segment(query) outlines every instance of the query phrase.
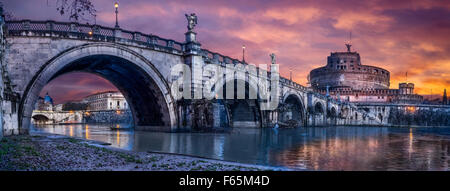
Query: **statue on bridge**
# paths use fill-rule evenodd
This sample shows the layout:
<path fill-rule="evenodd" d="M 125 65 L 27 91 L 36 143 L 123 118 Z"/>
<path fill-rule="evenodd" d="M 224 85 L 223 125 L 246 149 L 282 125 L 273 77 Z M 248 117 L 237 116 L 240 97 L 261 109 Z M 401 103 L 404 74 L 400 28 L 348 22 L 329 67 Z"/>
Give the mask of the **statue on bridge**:
<path fill-rule="evenodd" d="M 188 21 L 188 25 L 187 27 L 189 31 L 192 31 L 197 24 L 197 17 L 195 13 L 191 13 L 190 15 L 186 14 L 185 15 Z"/>
<path fill-rule="evenodd" d="M 271 61 L 271 62 L 273 65 L 276 64 L 276 57 L 274 53 L 272 53 L 271 55 L 270 53 Z"/>

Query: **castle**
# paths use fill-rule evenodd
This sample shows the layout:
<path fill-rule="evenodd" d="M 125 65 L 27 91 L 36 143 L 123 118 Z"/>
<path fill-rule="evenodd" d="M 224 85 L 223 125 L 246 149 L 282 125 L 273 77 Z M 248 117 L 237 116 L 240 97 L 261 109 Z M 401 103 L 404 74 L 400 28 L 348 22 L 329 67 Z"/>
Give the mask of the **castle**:
<path fill-rule="evenodd" d="M 359 53 L 351 51 L 351 44 L 346 44 L 347 48 L 347 52 L 334 52 L 328 57 L 326 66 L 314 69 L 310 73 L 309 78 L 309 82 L 314 90 L 319 93 L 324 94 L 338 100 L 353 102 L 363 102 L 406 103 L 420 103 L 424 100 L 422 96 L 414 93 L 414 83 L 400 83 L 398 89 L 389 89 L 390 83 L 390 72 L 382 68 L 366 65 L 362 65 Z"/>

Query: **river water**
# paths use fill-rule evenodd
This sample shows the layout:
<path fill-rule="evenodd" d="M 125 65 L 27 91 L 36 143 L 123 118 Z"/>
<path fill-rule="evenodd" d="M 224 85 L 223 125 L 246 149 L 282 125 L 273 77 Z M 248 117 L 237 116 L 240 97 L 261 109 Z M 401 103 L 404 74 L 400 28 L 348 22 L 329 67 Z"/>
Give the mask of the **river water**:
<path fill-rule="evenodd" d="M 33 126 L 31 132 L 44 132 L 107 142 L 113 147 L 136 151 L 153 151 L 184 154 L 236 162 L 284 167 L 300 170 L 304 169 L 309 170 L 449 170 L 450 158 L 450 128 L 397 128 L 375 127 L 333 127 L 282 129 L 237 129 L 232 133 L 169 133 L 110 130 L 109 125 L 55 125 Z"/>

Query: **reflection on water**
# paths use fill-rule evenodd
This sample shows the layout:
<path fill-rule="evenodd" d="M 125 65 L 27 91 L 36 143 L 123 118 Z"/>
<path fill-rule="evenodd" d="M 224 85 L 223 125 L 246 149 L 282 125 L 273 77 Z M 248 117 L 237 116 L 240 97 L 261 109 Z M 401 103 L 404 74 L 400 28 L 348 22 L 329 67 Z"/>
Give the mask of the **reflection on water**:
<path fill-rule="evenodd" d="M 71 137 L 75 137 L 105 142 L 113 144 L 112 146 L 132 151 L 133 147 L 134 131 L 123 131 L 111 130 L 109 125 L 103 125 L 81 124 L 76 124 L 74 125 L 37 125 L 36 127 L 32 126 L 31 132 L 44 132 L 48 133 L 66 135 Z M 120 128 L 120 125 L 116 125 L 115 128 Z"/>
<path fill-rule="evenodd" d="M 111 130 L 109 125 L 47 125 L 32 128 L 33 131 L 45 132 L 95 140 L 111 143 L 113 147 L 137 151 L 155 151 L 186 154 L 218 159 L 248 163 L 287 167 L 297 169 L 324 170 L 448 170 L 450 161 L 450 128 L 409 129 L 370 127 L 338 127 L 316 128 L 280 129 L 239 129 L 236 133 L 225 134 L 203 133 L 169 133 L 147 132 L 123 131 Z"/>

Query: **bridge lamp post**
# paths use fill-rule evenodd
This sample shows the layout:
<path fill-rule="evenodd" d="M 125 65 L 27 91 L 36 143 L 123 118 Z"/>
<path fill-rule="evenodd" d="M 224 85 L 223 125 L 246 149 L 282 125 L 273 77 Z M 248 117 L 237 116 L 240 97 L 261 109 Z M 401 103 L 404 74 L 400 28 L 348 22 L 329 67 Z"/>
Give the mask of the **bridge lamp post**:
<path fill-rule="evenodd" d="M 246 63 L 245 62 L 245 48 L 246 48 L 244 44 L 242 47 L 243 54 L 242 52 L 243 56 L 242 57 L 242 62 Z"/>
<path fill-rule="evenodd" d="M 292 69 L 290 69 L 290 81 L 292 81 Z"/>
<path fill-rule="evenodd" d="M 115 9 L 115 13 L 116 19 L 115 28 L 120 28 L 118 24 L 118 8 L 119 6 L 117 2 L 116 1 L 114 5 Z"/>

